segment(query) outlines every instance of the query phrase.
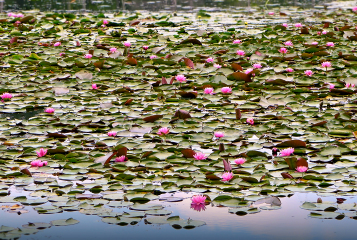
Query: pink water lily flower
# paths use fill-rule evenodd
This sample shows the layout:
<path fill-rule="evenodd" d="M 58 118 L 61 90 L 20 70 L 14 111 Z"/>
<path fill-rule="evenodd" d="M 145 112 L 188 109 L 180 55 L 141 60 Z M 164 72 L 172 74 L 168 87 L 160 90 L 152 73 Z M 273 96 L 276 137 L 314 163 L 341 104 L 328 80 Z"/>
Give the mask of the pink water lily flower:
<path fill-rule="evenodd" d="M 207 158 L 205 154 L 200 152 L 197 152 L 193 157 L 197 160 L 203 160 Z"/>
<path fill-rule="evenodd" d="M 218 131 L 214 133 L 214 136 L 217 138 L 221 138 L 225 136 L 226 135 L 222 132 Z"/>
<path fill-rule="evenodd" d="M 47 153 L 47 149 L 42 148 L 38 151 L 35 151 L 37 155 L 39 158 L 44 157 Z"/>
<path fill-rule="evenodd" d="M 165 135 L 169 133 L 169 128 L 165 127 L 163 127 L 159 129 L 157 133 L 159 135 Z"/>
<path fill-rule="evenodd" d="M 314 73 L 310 70 L 307 70 L 303 73 L 306 73 L 304 74 L 311 77 L 313 74 Z"/>
<path fill-rule="evenodd" d="M 103 20 L 103 24 L 105 25 L 109 24 L 109 21 L 107 20 Z"/>
<path fill-rule="evenodd" d="M 248 124 L 253 125 L 254 125 L 254 119 L 252 118 L 248 118 L 246 121 Z"/>
<path fill-rule="evenodd" d="M 318 42 L 315 41 L 310 44 L 312 45 L 318 45 Z"/>
<path fill-rule="evenodd" d="M 283 43 L 285 44 L 283 45 L 288 46 L 293 46 L 293 45 L 292 41 L 287 41 Z"/>
<path fill-rule="evenodd" d="M 356 6 L 352 8 L 353 13 L 354 12 L 357 12 L 357 6 Z"/>
<path fill-rule="evenodd" d="M 287 27 L 288 27 L 288 24 L 287 23 L 283 23 L 282 26 Z"/>
<path fill-rule="evenodd" d="M 276 13 L 272 12 L 268 12 L 268 15 L 274 15 Z"/>
<path fill-rule="evenodd" d="M 48 108 L 46 108 L 45 111 L 47 113 L 54 113 L 55 111 L 55 109 L 50 107 Z"/>
<path fill-rule="evenodd" d="M 125 42 L 124 43 L 125 48 L 126 47 L 130 47 L 131 45 L 131 43 L 127 41 Z"/>
<path fill-rule="evenodd" d="M 331 62 L 324 62 L 320 65 L 322 65 L 322 67 L 327 68 L 332 66 Z"/>
<path fill-rule="evenodd" d="M 206 59 L 206 62 L 209 63 L 214 62 L 214 59 L 211 57 L 210 57 Z"/>
<path fill-rule="evenodd" d="M 20 13 L 18 14 L 16 14 L 15 17 L 20 18 L 24 17 L 24 15 Z"/>
<path fill-rule="evenodd" d="M 321 34 L 326 35 L 328 32 L 325 30 L 324 29 L 321 33 Z"/>
<path fill-rule="evenodd" d="M 245 72 L 245 74 L 248 74 L 254 70 L 253 68 L 248 68 Z"/>
<path fill-rule="evenodd" d="M 354 84 L 351 84 L 351 83 L 347 83 L 345 85 L 346 88 L 349 88 L 351 86 L 351 87 L 354 87 Z M 353 86 L 352 86 L 353 85 Z"/>
<path fill-rule="evenodd" d="M 86 59 L 90 59 L 94 56 L 91 54 L 86 54 L 84 56 Z"/>
<path fill-rule="evenodd" d="M 222 181 L 226 182 L 230 181 L 233 177 L 233 173 L 229 172 L 225 172 L 222 176 L 221 175 Z"/>
<path fill-rule="evenodd" d="M 11 93 L 3 93 L 1 96 L 1 97 L 3 100 L 10 99 L 13 97 Z"/>
<path fill-rule="evenodd" d="M 329 84 L 329 88 L 330 90 L 335 88 L 335 85 L 331 83 L 327 83 Z"/>
<path fill-rule="evenodd" d="M 285 70 L 286 72 L 290 72 L 290 73 L 294 71 L 292 68 L 286 68 Z"/>
<path fill-rule="evenodd" d="M 286 149 L 281 150 L 279 156 L 282 157 L 289 156 L 294 153 L 294 148 L 291 147 Z"/>
<path fill-rule="evenodd" d="M 113 47 L 112 48 L 111 47 L 109 51 L 112 53 L 113 53 L 117 52 L 117 48 Z"/>
<path fill-rule="evenodd" d="M 285 48 L 283 47 L 279 49 L 279 52 L 283 54 L 285 54 L 289 51 Z"/>
<path fill-rule="evenodd" d="M 233 41 L 233 44 L 240 44 L 241 42 L 241 40 L 237 39 Z"/>
<path fill-rule="evenodd" d="M 118 133 L 114 131 L 110 131 L 106 134 L 111 137 L 115 137 L 117 134 Z"/>
<path fill-rule="evenodd" d="M 9 17 L 14 17 L 14 15 L 17 15 L 11 12 L 6 15 Z"/>
<path fill-rule="evenodd" d="M 145 50 L 147 50 L 149 47 L 150 46 L 144 45 L 142 48 Z"/>
<path fill-rule="evenodd" d="M 301 28 L 302 26 L 302 24 L 300 23 L 296 23 L 294 26 L 298 28 Z"/>
<path fill-rule="evenodd" d="M 186 77 L 183 75 L 178 75 L 174 78 L 181 83 L 184 82 L 186 82 Z"/>
<path fill-rule="evenodd" d="M 115 162 L 125 162 L 126 158 L 126 157 L 127 156 L 123 155 L 121 156 L 120 156 L 116 158 L 115 157 Z"/>
<path fill-rule="evenodd" d="M 336 45 L 332 42 L 328 42 L 327 41 L 326 46 L 330 47 L 334 47 Z"/>
<path fill-rule="evenodd" d="M 43 162 L 40 160 L 35 160 L 30 163 L 32 167 L 40 167 L 47 166 L 48 162 L 47 161 L 43 161 Z"/>
<path fill-rule="evenodd" d="M 65 53 L 62 52 L 58 54 L 61 56 L 61 57 L 66 55 L 65 54 Z"/>
<path fill-rule="evenodd" d="M 92 84 L 92 89 L 94 90 L 98 89 L 97 84 Z"/>
<path fill-rule="evenodd" d="M 208 94 L 213 95 L 214 93 L 214 89 L 210 87 L 204 89 L 204 94 Z"/>
<path fill-rule="evenodd" d="M 61 46 L 61 42 L 58 42 L 54 43 L 54 45 L 55 47 L 60 46 Z"/>
<path fill-rule="evenodd" d="M 245 55 L 245 51 L 241 50 L 237 50 L 236 54 L 240 56 L 244 56 Z"/>
<path fill-rule="evenodd" d="M 302 172 L 300 173 L 305 172 L 308 170 L 308 167 L 304 166 L 299 166 L 296 168 L 297 172 Z"/>
<path fill-rule="evenodd" d="M 232 93 L 232 89 L 229 87 L 222 87 L 221 90 L 222 93 L 225 94 Z"/>
<path fill-rule="evenodd" d="M 192 201 L 191 204 L 196 204 L 194 205 L 201 204 L 205 204 L 206 196 L 200 195 L 196 195 L 192 197 L 191 200 Z"/>
<path fill-rule="evenodd" d="M 253 63 L 253 68 L 259 69 L 263 67 L 262 66 L 260 63 L 255 63 L 254 65 Z"/>
<path fill-rule="evenodd" d="M 222 66 L 218 64 L 214 64 L 213 66 L 218 69 L 222 67 Z"/>
<path fill-rule="evenodd" d="M 246 159 L 244 158 L 237 158 L 239 159 L 235 159 L 234 161 L 237 165 L 241 165 L 245 163 L 246 161 Z"/>
<path fill-rule="evenodd" d="M 151 55 L 150 57 L 151 61 L 152 59 L 156 59 L 158 57 L 155 55 Z"/>

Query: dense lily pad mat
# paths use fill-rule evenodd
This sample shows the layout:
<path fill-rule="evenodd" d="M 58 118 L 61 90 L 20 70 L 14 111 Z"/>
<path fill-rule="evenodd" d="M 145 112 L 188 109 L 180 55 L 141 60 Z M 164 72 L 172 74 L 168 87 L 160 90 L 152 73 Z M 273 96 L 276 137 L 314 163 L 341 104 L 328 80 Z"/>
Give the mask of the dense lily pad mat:
<path fill-rule="evenodd" d="M 318 192 L 322 195 L 354 195 L 356 179 L 356 90 L 357 78 L 355 49 L 356 31 L 356 14 L 350 10 L 329 11 L 319 10 L 299 12 L 295 9 L 282 9 L 282 14 L 269 15 L 259 11 L 246 15 L 241 12 L 223 14 L 217 13 L 203 19 L 191 14 L 123 14 L 103 18 L 93 15 L 78 16 L 70 14 L 40 14 L 18 18 L 9 18 L 1 21 L 1 93 L 11 93 L 12 99 L 6 98 L 1 103 L 0 141 L 0 201 L 4 203 L 18 202 L 24 205 L 35 205 L 38 212 L 49 213 L 78 210 L 86 214 L 104 214 L 109 224 L 128 223 L 128 216 L 113 216 L 102 205 L 127 206 L 134 202 L 146 202 L 159 198 L 159 194 L 180 191 L 190 191 L 207 195 L 207 203 L 232 199 L 226 206 L 243 203 L 241 210 L 232 209 L 232 213 L 251 213 L 259 210 L 245 205 L 245 201 L 257 201 L 265 196 L 287 196 L 297 192 Z M 29 165 L 39 157 L 35 154 L 42 148 L 47 149 L 47 154 L 39 158 L 47 162 L 47 166 L 39 167 Z M 285 157 L 273 153 L 290 147 L 295 148 L 293 155 Z M 9 196 L 11 187 L 24 188 L 23 196 Z M 170 213 L 162 209 L 149 209 L 153 215 L 166 215 Z M 234 178 L 222 182 L 223 171 L 232 172 Z M 246 162 L 240 166 L 233 163 L 236 158 L 246 158 Z M 5 117 L 21 113 L 32 113 L 23 118 Z M 161 127 L 169 128 L 169 134 L 156 134 Z M 204 153 L 206 160 L 196 160 L 193 155 Z M 308 167 L 307 173 L 296 172 L 297 167 Z M 213 135 L 216 131 L 224 132 L 224 137 L 218 138 Z M 205 94 L 207 88 L 213 88 L 215 94 Z M 323 62 L 329 62 L 331 67 L 322 67 Z M 53 207 L 40 206 L 49 201 Z M 222 87 L 229 92 L 221 93 Z M 179 219 L 177 224 L 184 227 Z"/>

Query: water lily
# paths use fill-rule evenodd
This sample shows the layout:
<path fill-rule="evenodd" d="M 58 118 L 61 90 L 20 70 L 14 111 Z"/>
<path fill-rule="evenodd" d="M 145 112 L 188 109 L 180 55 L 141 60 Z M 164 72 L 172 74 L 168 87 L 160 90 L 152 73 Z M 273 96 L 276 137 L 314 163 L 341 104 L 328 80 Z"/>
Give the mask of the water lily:
<path fill-rule="evenodd" d="M 178 75 L 174 78 L 181 83 L 184 82 L 186 82 L 186 77 L 183 75 Z"/>
<path fill-rule="evenodd" d="M 335 85 L 331 83 L 327 83 L 329 84 L 329 88 L 330 90 L 335 88 Z"/>
<path fill-rule="evenodd" d="M 40 167 L 47 166 L 48 162 L 47 161 L 35 160 L 30 163 L 32 167 Z"/>
<path fill-rule="evenodd" d="M 222 67 L 222 66 L 218 64 L 214 64 L 213 66 L 218 69 Z"/>
<path fill-rule="evenodd" d="M 274 15 L 276 13 L 272 12 L 268 12 L 268 15 Z"/>
<path fill-rule="evenodd" d="M 47 113 L 54 113 L 55 111 L 55 109 L 50 107 L 48 108 L 46 108 L 45 111 Z"/>
<path fill-rule="evenodd" d="M 294 153 L 294 148 L 291 147 L 286 149 L 281 150 L 279 156 L 282 157 L 289 156 Z"/>
<path fill-rule="evenodd" d="M 125 48 L 126 47 L 130 47 L 131 45 L 131 43 L 127 41 L 125 42 L 124 43 Z"/>
<path fill-rule="evenodd" d="M 106 134 L 111 137 L 115 137 L 117 134 L 118 133 L 114 131 L 110 131 Z"/>
<path fill-rule="evenodd" d="M 327 68 L 332 66 L 331 62 L 324 62 L 320 65 L 322 65 L 322 67 L 326 68 L 326 70 L 327 72 Z"/>
<path fill-rule="evenodd" d="M 205 154 L 200 152 L 197 152 L 193 157 L 197 160 L 203 160 L 207 158 Z"/>
<path fill-rule="evenodd" d="M 235 159 L 234 161 L 237 165 L 241 165 L 245 163 L 246 161 L 246 159 L 244 158 L 237 158 L 239 159 Z"/>
<path fill-rule="evenodd" d="M 336 45 L 332 42 L 328 42 L 327 41 L 326 46 L 330 47 L 334 47 Z"/>
<path fill-rule="evenodd" d="M 42 148 L 41 147 L 39 151 L 35 151 L 36 153 L 39 158 L 44 157 L 47 153 L 47 149 Z"/>
<path fill-rule="evenodd" d="M 91 54 L 86 54 L 84 56 L 86 59 L 90 59 L 94 56 Z"/>
<path fill-rule="evenodd" d="M 240 56 L 244 56 L 245 55 L 245 51 L 241 50 L 237 50 L 236 54 Z"/>
<path fill-rule="evenodd" d="M 286 23 L 284 23 L 281 25 L 287 28 L 288 26 L 288 24 Z"/>
<path fill-rule="evenodd" d="M 294 26 L 297 28 L 301 28 L 302 26 L 302 24 L 300 23 L 296 23 Z"/>
<path fill-rule="evenodd" d="M 225 136 L 224 132 L 223 132 L 218 131 L 214 133 L 214 136 L 217 138 L 221 138 Z"/>
<path fill-rule="evenodd" d="M 293 45 L 292 41 L 287 41 L 283 43 L 285 44 L 283 45 L 288 46 L 293 46 Z"/>
<path fill-rule="evenodd" d="M 310 44 L 312 45 L 318 45 L 318 42 L 315 41 Z"/>
<path fill-rule="evenodd" d="M 169 128 L 165 127 L 163 127 L 159 129 L 157 133 L 159 135 L 167 135 L 169 132 Z"/>
<path fill-rule="evenodd" d="M 222 93 L 225 94 L 232 93 L 232 89 L 229 87 L 222 87 L 221 90 Z"/>
<path fill-rule="evenodd" d="M 208 87 L 204 89 L 204 94 L 208 94 L 213 95 L 214 93 L 214 89 L 210 87 Z"/>
<path fill-rule="evenodd" d="M 254 65 L 253 63 L 253 68 L 259 69 L 263 67 L 262 66 L 260 63 L 255 63 Z"/>
<path fill-rule="evenodd" d="M 353 13 L 354 12 L 357 12 L 357 6 L 356 6 L 352 8 Z"/>
<path fill-rule="evenodd" d="M 54 43 L 54 45 L 55 47 L 60 46 L 61 46 L 61 42 L 58 42 Z"/>
<path fill-rule="evenodd" d="M 311 77 L 313 74 L 312 70 L 307 70 L 303 73 L 305 73 L 305 75 Z"/>
<path fill-rule="evenodd" d="M 279 52 L 283 54 L 285 54 L 289 51 L 284 47 L 283 47 L 279 49 Z"/>
<path fill-rule="evenodd" d="M 111 47 L 109 51 L 112 53 L 113 53 L 117 52 L 117 48 L 113 47 L 112 48 Z"/>
<path fill-rule="evenodd" d="M 237 39 L 233 41 L 233 44 L 240 44 L 242 41 L 238 39 Z"/>
<path fill-rule="evenodd" d="M 214 59 L 210 57 L 206 59 L 206 62 L 209 63 L 213 63 L 214 61 Z"/>
<path fill-rule="evenodd" d="M 92 84 L 92 89 L 94 90 L 98 89 L 97 84 Z"/>
<path fill-rule="evenodd" d="M 321 32 L 321 34 L 326 35 L 328 32 L 325 30 Z"/>
<path fill-rule="evenodd" d="M 150 57 L 151 61 L 152 59 L 156 59 L 158 57 L 155 55 L 151 55 Z"/>
<path fill-rule="evenodd" d="M 233 177 L 233 173 L 229 172 L 225 172 L 222 176 L 221 175 L 222 181 L 226 182 L 230 181 Z"/>
<path fill-rule="evenodd" d="M 105 25 L 109 24 L 109 21 L 107 20 L 103 20 L 103 24 Z"/>
<path fill-rule="evenodd" d="M 307 171 L 308 169 L 308 167 L 304 166 L 298 166 L 296 169 L 297 171 L 302 173 Z"/>
<path fill-rule="evenodd" d="M 115 162 L 125 162 L 126 158 L 126 156 L 124 155 L 120 156 L 115 158 Z"/>
<path fill-rule="evenodd" d="M 254 70 L 253 68 L 247 68 L 249 69 L 245 70 L 245 74 L 248 74 Z"/>
<path fill-rule="evenodd" d="M 292 68 L 286 68 L 285 71 L 290 73 L 294 71 Z"/>
<path fill-rule="evenodd" d="M 254 125 L 254 119 L 252 118 L 248 118 L 246 121 L 248 124 L 253 125 Z"/>
<path fill-rule="evenodd" d="M 12 98 L 13 97 L 11 93 L 3 93 L 1 96 L 2 100 L 8 100 Z"/>
<path fill-rule="evenodd" d="M 147 50 L 149 47 L 150 46 L 144 45 L 142 48 L 145 50 Z"/>

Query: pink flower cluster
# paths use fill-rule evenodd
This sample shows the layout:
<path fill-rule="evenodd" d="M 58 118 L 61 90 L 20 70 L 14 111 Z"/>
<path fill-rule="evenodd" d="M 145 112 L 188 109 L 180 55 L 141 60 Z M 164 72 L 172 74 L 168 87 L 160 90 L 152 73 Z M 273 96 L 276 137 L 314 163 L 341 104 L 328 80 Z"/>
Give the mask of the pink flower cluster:
<path fill-rule="evenodd" d="M 314 73 L 310 70 L 307 70 L 304 72 L 306 76 L 310 76 L 310 78 L 313 74 Z"/>
<path fill-rule="evenodd" d="M 169 128 L 165 127 L 163 127 L 159 129 L 157 133 L 159 135 L 167 135 L 169 132 Z"/>
<path fill-rule="evenodd" d="M 279 49 L 279 52 L 283 54 L 285 54 L 289 51 L 284 47 L 283 47 Z"/>
<path fill-rule="evenodd" d="M 347 83 L 345 85 L 346 88 L 352 87 L 355 87 L 355 84 Z"/>
<path fill-rule="evenodd" d="M 106 134 L 111 137 L 115 137 L 117 134 L 118 133 L 114 131 L 110 131 Z"/>
<path fill-rule="evenodd" d="M 293 45 L 292 41 L 287 41 L 283 43 L 285 44 L 283 45 L 288 46 L 293 46 Z"/>
<path fill-rule="evenodd" d="M 213 63 L 214 61 L 215 60 L 211 57 L 210 57 L 206 59 L 206 62 L 209 63 Z"/>
<path fill-rule="evenodd" d="M 32 167 L 40 167 L 47 166 L 48 162 L 47 161 L 35 160 L 30 163 Z"/>
<path fill-rule="evenodd" d="M 200 195 L 196 195 L 191 198 L 192 203 L 191 201 L 191 208 L 197 211 L 205 210 L 205 204 L 206 196 Z"/>
<path fill-rule="evenodd" d="M 19 14 L 11 13 L 11 12 L 7 14 L 8 16 L 9 17 L 20 18 L 24 17 L 24 15 L 20 13 Z"/>
<path fill-rule="evenodd" d="M 237 50 L 236 54 L 240 56 L 244 56 L 245 55 L 245 51 L 241 50 Z"/>
<path fill-rule="evenodd" d="M 260 63 L 255 63 L 254 65 L 253 63 L 253 68 L 259 69 L 263 67 L 262 66 Z"/>

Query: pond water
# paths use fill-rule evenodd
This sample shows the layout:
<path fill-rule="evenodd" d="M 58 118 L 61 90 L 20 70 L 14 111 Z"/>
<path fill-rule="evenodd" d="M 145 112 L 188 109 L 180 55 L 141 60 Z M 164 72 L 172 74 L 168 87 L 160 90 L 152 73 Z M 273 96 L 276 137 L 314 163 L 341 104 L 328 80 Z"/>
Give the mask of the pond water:
<path fill-rule="evenodd" d="M 197 238 L 214 239 L 225 237 L 234 238 L 238 236 L 243 239 L 281 239 L 285 238 L 296 239 L 352 239 L 351 229 L 355 228 L 357 216 L 355 211 L 337 210 L 341 215 L 337 220 L 335 216 L 315 217 L 310 216 L 311 210 L 301 209 L 302 205 L 307 202 L 315 202 L 320 197 L 324 203 L 329 202 L 323 207 L 334 206 L 349 206 L 354 204 L 357 200 L 356 196 L 344 196 L 345 201 L 337 205 L 335 196 L 320 196 L 315 193 L 296 193 L 289 197 L 280 197 L 281 203 L 281 209 L 264 210 L 264 206 L 271 206 L 266 204 L 259 205 L 263 210 L 253 212 L 245 215 L 229 213 L 229 209 L 235 209 L 222 206 L 207 205 L 204 211 L 196 211 L 190 207 L 192 194 L 179 192 L 173 195 L 184 200 L 177 202 L 168 202 L 155 200 L 148 203 L 154 205 L 160 205 L 172 213 L 163 217 L 155 217 L 149 214 L 125 223 L 110 223 L 104 222 L 109 218 L 97 216 L 94 212 L 88 213 L 73 211 L 66 211 L 55 214 L 39 214 L 34 208 L 28 206 L 22 209 L 29 212 L 18 215 L 16 211 L 0 210 L 1 217 L 0 225 L 23 229 L 32 229 L 28 226 L 22 227 L 30 223 L 43 223 L 41 228 L 28 235 L 22 235 L 20 239 L 88 239 L 109 238 L 118 235 L 122 238 L 139 239 L 144 237 L 149 240 L 160 239 L 172 239 L 177 240 L 186 238 L 191 239 Z M 150 223 L 150 219 L 172 217 L 178 215 L 182 219 L 189 219 L 203 221 L 204 225 L 193 228 L 192 226 L 184 228 L 167 223 Z M 64 226 L 52 226 L 44 224 L 57 220 L 74 218 L 80 222 L 74 225 Z M 136 212 L 127 207 L 110 207 L 106 207 L 119 215 L 125 212 L 131 213 Z M 0 233 L 0 239 L 8 239 L 18 235 L 9 233 Z M 314 211 L 322 214 L 327 213 L 333 213 L 334 209 L 327 211 Z M 148 204 L 135 204 L 142 207 Z"/>

